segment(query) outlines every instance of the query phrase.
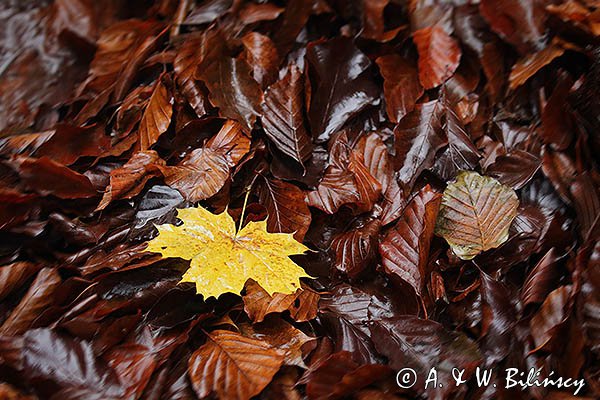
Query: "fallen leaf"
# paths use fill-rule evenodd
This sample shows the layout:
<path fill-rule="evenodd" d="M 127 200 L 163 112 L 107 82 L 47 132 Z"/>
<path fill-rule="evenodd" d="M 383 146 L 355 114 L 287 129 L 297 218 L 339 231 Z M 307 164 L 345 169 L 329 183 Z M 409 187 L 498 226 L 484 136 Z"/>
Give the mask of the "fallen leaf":
<path fill-rule="evenodd" d="M 304 119 L 304 80 L 301 72 L 296 66 L 292 65 L 284 77 L 275 83 L 266 91 L 262 111 L 262 122 L 267 135 L 277 147 L 281 151 L 303 165 L 312 156 L 312 144 L 311 139 L 306 129 Z"/>
<path fill-rule="evenodd" d="M 419 75 L 419 79 L 424 89 L 431 89 L 440 85 L 452 76 L 458 67 L 461 55 L 461 50 L 455 39 L 454 39 L 443 29 L 437 25 L 418 30 L 413 33 L 413 40 L 417 48 L 419 55 L 418 63 Z"/>
<path fill-rule="evenodd" d="M 371 64 L 367 56 L 357 49 L 349 38 L 338 38 L 327 42 L 319 43 L 313 43 L 308 46 L 306 58 L 311 68 L 310 80 L 313 87 L 308 115 L 313 136 L 319 142 L 326 141 L 334 133 L 350 118 L 367 107 L 377 103 L 376 87 L 369 77 L 367 71 Z"/>
<path fill-rule="evenodd" d="M 217 135 L 210 139 L 203 148 L 196 149 L 187 155 L 178 166 L 157 166 L 161 171 L 168 185 L 178 190 L 189 202 L 194 202 L 208 198 L 214 195 L 222 188 L 229 177 L 230 169 L 250 150 L 250 140 L 243 132 L 241 126 L 233 121 L 229 120 L 223 126 Z"/>
<path fill-rule="evenodd" d="M 378 238 L 381 226 L 380 220 L 373 220 L 361 227 L 356 228 L 337 236 L 331 241 L 331 248 L 335 254 L 335 261 L 334 268 L 352 279 L 356 278 L 377 258 L 377 252 Z"/>
<path fill-rule="evenodd" d="M 501 184 L 493 178 L 482 176 L 475 172 L 463 171 L 457 177 L 456 182 L 449 184 L 443 195 L 435 230 L 436 234 L 445 238 L 456 255 L 461 258 L 467 260 L 474 258 L 479 253 L 499 246 L 507 240 L 509 227 L 515 217 L 519 203 L 516 193 L 508 187 Z"/>
<path fill-rule="evenodd" d="M 405 115 L 413 110 L 416 102 L 422 95 L 424 91 L 418 79 L 418 73 L 417 68 L 410 64 L 407 60 L 396 54 L 379 57 L 376 61 L 379 67 L 380 72 L 384 79 L 384 84 L 383 88 L 386 101 L 386 111 L 390 120 L 395 123 L 399 122 Z"/>
<path fill-rule="evenodd" d="M 289 311 L 292 318 L 298 322 L 305 322 L 314 319 L 317 315 L 317 308 L 320 296 L 310 288 L 304 285 L 299 290 L 292 294 L 274 293 L 270 295 L 259 285 L 254 280 L 248 280 L 245 287 L 247 292 L 243 295 L 244 306 L 244 310 L 254 322 L 262 322 L 268 314 L 279 313 Z"/>
<path fill-rule="evenodd" d="M 433 236 L 438 210 L 442 197 L 427 185 L 407 204 L 399 221 L 386 234 L 379 245 L 379 251 L 382 257 L 382 262 L 384 269 L 387 274 L 408 284 L 414 289 L 419 297 L 428 278 L 428 273 L 427 269 L 430 244 Z"/>
<path fill-rule="evenodd" d="M 247 400 L 261 392 L 268 384 L 284 362 L 284 353 L 261 340 L 252 339 L 230 331 L 216 330 L 207 335 L 207 342 L 190 356 L 188 373 L 196 395 L 203 398 L 213 393 L 220 398 Z"/>
<path fill-rule="evenodd" d="M 141 120 L 139 129 L 140 145 L 142 151 L 149 149 L 167 129 L 170 124 L 173 111 L 172 103 L 173 101 L 171 94 L 162 81 L 162 75 L 156 81 L 153 93 L 149 101 Z"/>
<path fill-rule="evenodd" d="M 309 249 L 293 239 L 292 234 L 278 233 L 267 233 L 266 228 L 266 221 L 250 222 L 237 233 L 233 219 L 225 212 L 215 215 L 201 207 L 178 210 L 178 216 L 183 222 L 182 226 L 166 225 L 158 225 L 159 236 L 149 242 L 147 251 L 159 253 L 164 257 L 175 257 L 191 260 L 191 266 L 183 276 L 181 281 L 195 283 L 197 292 L 204 295 L 205 299 L 212 296 L 217 297 L 225 292 L 240 293 L 248 279 L 252 279 L 258 283 L 271 295 L 276 292 L 285 294 L 295 292 L 300 286 L 299 277 L 309 277 L 304 270 L 289 259 L 289 255 L 302 254 Z"/>

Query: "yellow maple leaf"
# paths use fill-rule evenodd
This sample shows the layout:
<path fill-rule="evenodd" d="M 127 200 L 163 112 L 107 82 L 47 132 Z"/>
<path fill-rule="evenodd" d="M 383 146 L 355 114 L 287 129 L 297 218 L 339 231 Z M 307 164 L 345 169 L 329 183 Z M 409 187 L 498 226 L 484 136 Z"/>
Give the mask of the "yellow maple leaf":
<path fill-rule="evenodd" d="M 182 282 L 194 282 L 198 293 L 204 295 L 205 299 L 211 296 L 217 297 L 225 292 L 240 293 L 249 277 L 257 282 L 271 295 L 276 292 L 285 294 L 295 292 L 300 286 L 299 277 L 310 277 L 303 269 L 292 261 L 288 256 L 304 253 L 308 248 L 294 239 L 293 234 L 281 233 L 270 233 L 266 231 L 266 221 L 250 222 L 237 233 L 233 218 L 226 212 L 216 215 L 201 207 L 178 210 L 178 218 L 184 222 L 181 226 L 166 224 L 157 226 L 159 235 L 149 242 L 147 251 L 159 253 L 165 258 L 173 257 L 191 260 L 190 267 L 182 277 Z"/>

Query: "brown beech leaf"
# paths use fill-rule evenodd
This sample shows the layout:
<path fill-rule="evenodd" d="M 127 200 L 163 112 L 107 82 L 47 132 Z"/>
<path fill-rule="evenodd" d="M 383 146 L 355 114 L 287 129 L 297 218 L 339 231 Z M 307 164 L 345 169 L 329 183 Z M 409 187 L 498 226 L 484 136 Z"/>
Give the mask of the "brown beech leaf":
<path fill-rule="evenodd" d="M 559 262 L 562 257 L 558 257 L 554 248 L 548 251 L 529 273 L 523 285 L 521 293 L 521 300 L 524 306 L 536 303 L 542 303 L 555 285 L 557 284 L 559 276 Z"/>
<path fill-rule="evenodd" d="M 543 42 L 545 34 L 544 29 L 545 15 L 542 3 L 532 1 L 510 0 L 482 0 L 479 4 L 479 9 L 481 14 L 490 25 L 493 30 L 510 43 L 516 46 L 519 50 L 523 54 L 534 49 L 539 49 L 543 46 Z"/>
<path fill-rule="evenodd" d="M 356 151 L 349 148 L 345 135 L 341 135 L 334 143 L 331 152 L 330 164 L 326 170 L 324 176 L 316 190 L 308 193 L 307 198 L 309 205 L 320 209 L 330 214 L 334 213 L 343 205 L 352 205 L 356 211 L 370 211 L 381 194 L 381 185 L 370 173 L 364 163 L 363 156 Z"/>
<path fill-rule="evenodd" d="M 279 56 L 276 47 L 269 37 L 256 32 L 250 32 L 242 37 L 242 43 L 246 52 L 246 57 L 253 70 L 253 76 L 263 90 L 273 83 L 277 78 L 279 66 Z"/>
<path fill-rule="evenodd" d="M 387 233 L 379 244 L 379 248 L 385 272 L 395 278 L 407 283 L 414 289 L 416 294 L 420 296 L 424 285 L 428 279 L 428 273 L 427 269 L 430 243 L 433 237 L 437 214 L 441 199 L 441 195 L 433 190 L 427 185 L 411 200 L 405 208 L 399 221 Z"/>
<path fill-rule="evenodd" d="M 221 116 L 235 120 L 241 124 L 248 133 L 252 130 L 262 99 L 262 92 L 256 80 L 252 78 L 250 67 L 246 61 L 240 57 L 234 58 L 227 56 L 224 47 L 224 38 L 216 33 L 207 43 L 207 53 L 198 68 L 195 77 L 204 82 L 208 89 L 210 102 L 218 108 Z"/>
<path fill-rule="evenodd" d="M 267 89 L 262 107 L 262 123 L 267 135 L 280 150 L 303 165 L 312 156 L 312 141 L 306 129 L 304 119 L 304 81 L 302 72 L 293 64 L 284 77 Z"/>
<path fill-rule="evenodd" d="M 101 210 L 107 207 L 113 201 L 123 199 L 129 199 L 139 194 L 143 189 L 147 181 L 153 177 L 161 174 L 156 166 L 165 164 L 156 151 L 149 150 L 135 153 L 129 161 L 124 165 L 111 171 L 110 176 L 110 183 L 106 190 L 102 199 L 96 210 Z"/>
<path fill-rule="evenodd" d="M 529 79 L 537 73 L 542 68 L 550 63 L 555 59 L 563 55 L 566 48 L 554 43 L 540 51 L 526 56 L 515 64 L 512 68 L 509 78 L 509 88 L 513 90 L 524 84 Z"/>
<path fill-rule="evenodd" d="M 188 102 L 195 111 L 197 116 L 201 117 L 206 114 L 207 108 L 207 95 L 206 90 L 201 83 L 195 80 L 195 75 L 196 69 L 202 60 L 208 50 L 206 48 L 208 42 L 207 37 L 211 32 L 205 33 L 192 33 L 183 43 L 179 49 L 173 63 L 175 75 L 175 81 Z"/>
<path fill-rule="evenodd" d="M 261 392 L 268 384 L 284 362 L 284 352 L 274 348 L 269 344 L 261 340 L 252 339 L 233 332 L 222 330 L 217 330 L 207 334 L 207 342 L 193 353 L 189 360 L 188 374 L 196 395 L 203 398 L 213 393 L 222 398 L 241 400 L 247 400 Z"/>
<path fill-rule="evenodd" d="M 41 144 L 35 153 L 35 156 L 40 157 L 46 156 L 60 164 L 71 165 L 81 157 L 91 156 L 95 157 L 99 156 L 107 150 L 110 146 L 110 137 L 104 134 L 101 127 L 95 125 L 83 128 L 64 124 L 58 124 L 55 129 L 54 132 L 48 140 Z"/>
<path fill-rule="evenodd" d="M 343 351 L 332 354 L 326 359 L 316 368 L 310 372 L 306 379 L 308 381 L 306 389 L 307 393 L 309 399 L 322 400 L 331 400 L 344 398 L 373 383 L 384 378 L 390 371 L 388 366 L 375 364 L 359 365 L 352 358 L 351 353 Z"/>
<path fill-rule="evenodd" d="M 241 126 L 234 121 L 228 120 L 215 137 L 209 140 L 204 147 L 192 151 L 176 166 L 157 166 L 161 171 L 168 185 L 178 190 L 188 201 L 193 202 L 209 198 L 217 193 L 224 185 L 230 174 L 230 169 L 250 150 L 250 140 L 244 133 Z"/>
<path fill-rule="evenodd" d="M 424 91 L 418 79 L 418 73 L 417 68 L 400 56 L 396 54 L 392 54 L 380 57 L 376 61 L 380 71 L 384 79 L 384 84 L 383 88 L 386 102 L 386 111 L 390 120 L 395 123 L 399 122 L 405 115 L 413 110 L 416 102 L 422 95 Z"/>
<path fill-rule="evenodd" d="M 328 140 L 331 135 L 342 127 L 346 121 L 370 105 L 374 105 L 378 102 L 377 89 L 367 73 L 371 63 L 366 55 L 359 51 L 350 39 L 341 37 L 325 42 L 310 43 L 307 49 L 306 59 L 309 65 L 310 77 L 312 88 L 308 115 L 313 136 L 317 141 L 322 142 Z"/>
<path fill-rule="evenodd" d="M 284 365 L 294 365 L 302 368 L 306 368 L 303 359 L 303 348 L 305 344 L 316 341 L 316 338 L 308 336 L 303 332 L 287 322 L 280 318 L 271 318 L 260 324 L 239 324 L 241 333 L 247 337 L 263 341 L 284 352 Z"/>
<path fill-rule="evenodd" d="M 267 315 L 274 313 L 281 313 L 289 310 L 291 317 L 298 322 L 304 322 L 315 318 L 317 314 L 317 308 L 320 296 L 307 286 L 303 285 L 296 293 L 290 294 L 275 293 L 271 296 L 259 285 L 252 280 L 248 280 L 245 287 L 247 292 L 243 297 L 244 305 L 244 309 L 250 318 L 255 322 L 262 322 Z"/>
<path fill-rule="evenodd" d="M 279 7 L 271 3 L 255 4 L 257 3 L 246 3 L 240 12 L 240 19 L 244 24 L 248 25 L 256 22 L 273 20 L 277 18 L 284 10 L 284 8 Z"/>
<path fill-rule="evenodd" d="M 18 289 L 34 275 L 38 271 L 42 268 L 42 265 L 29 262 L 18 261 L 7 265 L 0 266 L 0 301 L 5 298 L 13 292 Z"/>
<path fill-rule="evenodd" d="M 570 144 L 573 138 L 573 133 L 575 130 L 575 121 L 567 101 L 568 96 L 573 85 L 573 79 L 566 73 L 561 75 L 548 100 L 542 112 L 541 118 L 542 126 L 539 132 L 541 138 L 546 144 L 550 144 L 558 150 L 566 150 Z"/>
<path fill-rule="evenodd" d="M 481 252 L 498 247 L 508 239 L 508 231 L 511 223 L 516 216 L 519 201 L 515 192 L 510 188 L 501 184 L 493 178 L 482 176 L 475 172 L 464 171 L 458 174 L 456 182 L 450 183 L 444 192 L 435 230 L 436 234 L 445 238 L 452 248 L 453 252 L 460 258 L 466 260 L 471 259 Z"/>
<path fill-rule="evenodd" d="M 443 111 L 443 104 L 438 99 L 418 105 L 415 109 L 401 120 L 394 130 L 396 153 L 396 159 L 395 164 L 400 167 L 398 171 L 398 180 L 410 190 L 422 171 L 433 166 L 435 152 L 447 144 L 447 138 L 443 133 L 441 127 Z"/>
<path fill-rule="evenodd" d="M 516 190 L 521 188 L 529 182 L 537 172 L 541 166 L 541 160 L 531 153 L 519 150 L 497 157 L 494 163 L 489 166 L 486 170 L 487 174 L 497 179 L 503 184 L 510 186 Z"/>
<path fill-rule="evenodd" d="M 331 248 L 335 255 L 335 262 L 334 267 L 340 272 L 347 275 L 351 279 L 357 278 L 376 258 L 379 232 L 381 227 L 381 222 L 378 220 L 372 220 L 361 227 L 350 230 L 335 237 L 331 243 Z"/>
<path fill-rule="evenodd" d="M 20 158 L 16 160 L 16 167 L 21 178 L 25 184 L 36 192 L 42 195 L 53 195 L 59 198 L 66 199 L 88 198 L 97 196 L 97 192 L 90 181 L 86 176 L 79 173 L 46 157 L 37 159 L 33 158 Z"/>
<path fill-rule="evenodd" d="M 595 226 L 597 232 L 598 223 L 600 216 L 600 195 L 597 187 L 594 183 L 589 173 L 585 172 L 576 177 L 569 189 L 571 193 L 578 221 L 581 236 L 586 239 L 593 235 Z"/>
<path fill-rule="evenodd" d="M 398 219 L 408 200 L 407 196 L 394 177 L 390 182 L 387 189 L 383 194 L 382 206 L 383 208 L 381 218 L 382 224 L 386 225 Z"/>
<path fill-rule="evenodd" d="M 0 327 L 0 335 L 11 336 L 17 336 L 22 334 L 29 329 L 33 328 L 37 317 L 54 302 L 55 292 L 61 282 L 61 278 L 56 269 L 48 268 L 41 269 L 27 292 L 15 308 Z"/>
<path fill-rule="evenodd" d="M 417 48 L 419 55 L 418 63 L 419 77 L 422 86 L 426 89 L 434 88 L 440 85 L 453 75 L 459 64 L 461 54 L 461 50 L 455 39 L 450 36 L 444 29 L 436 25 L 421 29 L 413 33 L 413 40 Z"/>
<path fill-rule="evenodd" d="M 172 103 L 173 99 L 169 91 L 162 81 L 162 76 L 158 78 L 152 95 L 140 122 L 139 132 L 140 142 L 140 146 L 142 151 L 149 149 L 167 129 L 170 124 L 173 111 Z"/>
<path fill-rule="evenodd" d="M 371 175 L 376 178 L 381 185 L 382 192 L 386 191 L 390 182 L 393 178 L 393 166 L 391 161 L 391 157 L 388 152 L 387 147 L 380 136 L 377 133 L 373 132 L 371 134 L 361 137 L 354 147 L 355 150 L 363 156 L 364 164 L 368 168 Z"/>
<path fill-rule="evenodd" d="M 566 320 L 570 314 L 570 301 L 572 286 L 561 286 L 550 293 L 544 302 L 536 315 L 534 315 L 530 322 L 531 335 L 534 341 L 537 350 L 541 349 L 551 340 L 555 337 L 560 327 Z"/>
<path fill-rule="evenodd" d="M 267 229 L 271 232 L 294 233 L 294 237 L 301 242 L 311 222 L 311 213 L 305 201 L 305 193 L 295 185 L 276 179 L 269 179 L 265 178 L 260 188 L 260 198 L 268 213 L 267 224 Z"/>
<path fill-rule="evenodd" d="M 443 127 L 447 137 L 448 145 L 436 161 L 435 168 L 444 180 L 454 179 L 460 170 L 473 170 L 478 164 L 480 157 L 479 151 L 465 130 L 463 125 L 452 106 L 448 98 L 444 98 L 445 106 L 445 117 Z"/>

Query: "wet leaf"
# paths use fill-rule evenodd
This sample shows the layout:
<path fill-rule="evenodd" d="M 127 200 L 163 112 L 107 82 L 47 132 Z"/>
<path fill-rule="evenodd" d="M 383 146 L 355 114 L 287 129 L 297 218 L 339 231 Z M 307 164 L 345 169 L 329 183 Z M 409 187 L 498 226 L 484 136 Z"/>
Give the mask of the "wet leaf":
<path fill-rule="evenodd" d="M 419 82 L 417 69 L 406 60 L 395 54 L 379 57 L 376 61 L 379 67 L 380 72 L 384 79 L 384 93 L 386 101 L 386 111 L 388 116 L 391 121 L 396 123 L 400 121 L 405 115 L 413 110 L 416 102 L 423 95 L 423 88 Z"/>
<path fill-rule="evenodd" d="M 455 183 L 450 183 L 444 192 L 437 220 L 435 232 L 447 240 L 455 254 L 463 259 L 471 259 L 481 252 L 497 247 L 508 239 L 508 230 L 515 216 L 519 201 L 515 192 L 511 189 L 498 183 L 495 179 L 482 176 L 474 172 L 460 172 Z"/>
<path fill-rule="evenodd" d="M 182 281 L 195 283 L 197 292 L 207 298 L 212 296 L 217 297 L 225 292 L 240 293 L 248 279 L 253 279 L 271 295 L 275 292 L 284 293 L 292 293 L 300 287 L 299 277 L 309 277 L 302 268 L 291 261 L 287 256 L 306 252 L 308 248 L 293 239 L 292 235 L 283 233 L 275 234 L 266 232 L 266 221 L 250 222 L 238 232 L 232 219 L 227 212 L 216 215 L 201 207 L 178 210 L 178 216 L 183 222 L 182 226 L 158 225 L 159 235 L 149 243 L 147 251 L 160 253 L 164 257 L 175 257 L 191 260 L 190 269 L 182 276 Z"/>
<path fill-rule="evenodd" d="M 419 55 L 418 65 L 419 73 L 419 79 L 423 88 L 428 89 L 434 88 L 440 85 L 453 75 L 459 64 L 461 53 L 460 48 L 455 40 L 443 29 L 437 25 L 421 29 L 413 33 L 413 40 L 417 48 Z"/>
<path fill-rule="evenodd" d="M 271 86 L 266 92 L 263 105 L 262 122 L 266 133 L 280 151 L 289 156 L 303 165 L 312 155 L 312 144 L 311 139 L 306 129 L 304 119 L 304 82 L 302 74 L 298 68 L 292 65 L 284 77 Z"/>
<path fill-rule="evenodd" d="M 261 392 L 271 380 L 282 364 L 284 360 L 283 352 L 274 348 L 264 341 L 248 338 L 234 332 L 218 330 L 208 334 L 207 343 L 194 352 L 190 358 L 188 371 L 195 393 L 202 398 L 214 393 L 221 398 L 247 400 Z"/>
<path fill-rule="evenodd" d="M 140 146 L 142 151 L 149 149 L 167 129 L 171 121 L 173 111 L 172 106 L 172 97 L 162 81 L 162 75 L 157 81 L 151 96 L 149 102 L 140 122 L 139 132 L 140 140 Z"/>
<path fill-rule="evenodd" d="M 378 99 L 376 95 L 377 91 L 376 87 L 370 79 L 367 71 L 371 64 L 367 56 L 358 50 L 349 39 L 339 38 L 328 42 L 311 44 L 307 49 L 306 57 L 311 69 L 310 81 L 313 87 L 308 115 L 313 137 L 320 142 L 325 141 L 349 119 L 367 107 L 376 104 Z"/>
<path fill-rule="evenodd" d="M 433 237 L 437 214 L 442 197 L 427 185 L 407 204 L 398 222 L 386 234 L 379 245 L 379 251 L 382 257 L 382 263 L 387 274 L 408 284 L 414 289 L 416 294 L 420 296 L 424 285 L 428 277 L 427 269 L 430 244 Z"/>

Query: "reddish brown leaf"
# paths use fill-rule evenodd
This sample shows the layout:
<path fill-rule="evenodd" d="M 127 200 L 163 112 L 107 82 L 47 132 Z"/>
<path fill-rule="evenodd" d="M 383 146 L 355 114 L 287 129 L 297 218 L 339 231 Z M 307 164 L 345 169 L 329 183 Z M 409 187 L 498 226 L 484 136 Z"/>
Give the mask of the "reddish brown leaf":
<path fill-rule="evenodd" d="M 296 66 L 292 65 L 284 77 L 275 83 L 267 90 L 262 108 L 262 121 L 266 134 L 283 153 L 291 157 L 303 165 L 311 156 L 312 152 L 311 139 L 306 129 L 304 119 L 304 80 L 301 72 Z"/>
<path fill-rule="evenodd" d="M 417 48 L 419 55 L 418 66 L 421 85 L 426 89 L 430 89 L 438 86 L 443 83 L 454 74 L 459 64 L 461 53 L 460 47 L 454 39 L 443 29 L 437 25 L 421 29 L 413 33 L 413 40 Z"/>
<path fill-rule="evenodd" d="M 302 368 L 306 368 L 303 359 L 303 349 L 307 343 L 315 342 L 316 338 L 308 336 L 303 332 L 280 318 L 272 318 L 261 324 L 249 325 L 251 324 L 244 324 L 240 325 L 240 330 L 243 335 L 247 337 L 263 341 L 280 350 L 284 353 L 284 365 L 294 365 Z"/>
<path fill-rule="evenodd" d="M 268 314 L 277 313 L 281 313 L 285 311 L 289 311 L 292 318 L 299 322 L 304 322 L 315 318 L 317 313 L 317 307 L 319 299 L 319 295 L 308 287 L 303 285 L 302 289 L 291 295 L 287 295 L 280 293 L 274 293 L 272 297 L 254 281 L 249 280 L 246 285 L 246 293 L 243 297 L 245 311 L 254 322 L 262 322 Z"/>
<path fill-rule="evenodd" d="M 42 268 L 41 265 L 28 262 L 14 262 L 14 263 L 2 266 L 0 266 L 0 301 L 7 297 L 10 294 L 21 287 L 29 278 Z"/>
<path fill-rule="evenodd" d="M 370 173 L 381 185 L 382 192 L 386 191 L 390 182 L 393 178 L 393 170 L 390 156 L 388 152 L 387 147 L 381 138 L 377 133 L 373 132 L 367 136 L 363 136 L 356 144 L 354 148 L 356 151 L 362 155 L 364 162 Z"/>
<path fill-rule="evenodd" d="M 417 106 L 414 110 L 401 120 L 394 130 L 396 153 L 396 165 L 400 167 L 398 171 L 398 180 L 410 189 L 422 171 L 433 166 L 435 152 L 448 143 L 441 129 L 441 120 L 443 113 L 443 105 L 438 99 Z"/>
<path fill-rule="evenodd" d="M 542 112 L 542 127 L 540 131 L 540 135 L 545 144 L 551 144 L 558 150 L 565 150 L 570 144 L 573 138 L 574 126 L 574 120 L 566 100 L 574 81 L 567 75 L 563 74 L 554 88 Z"/>
<path fill-rule="evenodd" d="M 73 170 L 46 157 L 37 159 L 31 158 L 21 158 L 17 160 L 17 166 L 18 172 L 22 180 L 26 185 L 42 195 L 53 195 L 60 198 L 66 199 L 87 198 L 96 196 L 97 192 L 87 177 Z"/>
<path fill-rule="evenodd" d="M 320 209 L 330 214 L 334 213 L 343 205 L 348 204 L 354 206 L 357 211 L 370 211 L 381 193 L 381 185 L 369 172 L 364 163 L 362 155 L 348 147 L 345 137 L 340 137 L 332 146 L 330 164 L 316 190 L 308 193 L 307 198 L 309 205 Z"/>
<path fill-rule="evenodd" d="M 277 50 L 269 37 L 256 32 L 250 32 L 241 39 L 246 52 L 246 57 L 253 70 L 253 77 L 259 84 L 261 88 L 265 89 L 277 80 L 278 69 L 279 65 L 279 58 Z"/>
<path fill-rule="evenodd" d="M 369 385 L 374 382 L 383 378 L 390 371 L 386 366 L 373 364 L 359 366 L 352 358 L 350 353 L 345 351 L 332 354 L 325 360 L 314 370 L 312 370 L 307 378 L 308 382 L 307 387 L 307 394 L 310 399 L 328 400 L 343 398 Z"/>
<path fill-rule="evenodd" d="M 262 21 L 273 20 L 277 18 L 284 10 L 284 8 L 279 7 L 271 3 L 264 3 L 260 4 L 252 3 L 246 3 L 240 13 L 240 20 L 246 25 Z"/>
<path fill-rule="evenodd" d="M 224 117 L 235 120 L 241 124 L 247 131 L 251 131 L 258 112 L 259 106 L 262 102 L 262 92 L 258 83 L 251 77 L 251 70 L 246 61 L 239 57 L 235 58 L 228 57 L 225 53 L 222 35 L 213 35 L 207 43 L 207 53 L 197 70 L 196 77 L 204 82 L 209 90 L 209 98 L 212 104 L 219 108 L 220 114 Z"/>
<path fill-rule="evenodd" d="M 533 154 L 521 150 L 517 150 L 506 155 L 502 155 L 497 157 L 495 162 L 488 167 L 486 171 L 488 175 L 494 177 L 503 184 L 510 186 L 514 189 L 519 189 L 526 185 L 533 177 L 537 172 L 541 166 L 541 160 Z"/>
<path fill-rule="evenodd" d="M 129 161 L 121 167 L 113 170 L 110 174 L 110 183 L 106 190 L 102 199 L 96 210 L 101 210 L 107 207 L 113 201 L 123 199 L 129 199 L 139 194 L 143 189 L 147 181 L 153 177 L 161 174 L 156 165 L 164 165 L 164 162 L 156 152 L 152 150 L 136 152 Z"/>
<path fill-rule="evenodd" d="M 494 31 L 509 42 L 517 47 L 521 53 L 525 53 L 534 49 L 540 49 L 543 45 L 545 27 L 544 26 L 545 18 L 542 4 L 534 1 L 508 0 L 482 0 L 479 4 L 479 9 L 481 14 L 486 20 Z"/>
<path fill-rule="evenodd" d="M 418 79 L 418 72 L 416 68 L 403 58 L 396 54 L 379 57 L 376 61 L 379 67 L 380 72 L 384 79 L 384 84 L 383 88 L 386 101 L 386 108 L 387 114 L 390 120 L 395 123 L 399 122 L 405 115 L 413 110 L 416 102 L 422 95 L 424 91 Z"/>
<path fill-rule="evenodd" d="M 400 219 L 392 229 L 385 235 L 379 246 L 379 251 L 382 257 L 382 262 L 386 273 L 397 279 L 409 284 L 415 291 L 416 295 L 421 295 L 422 289 L 428 278 L 428 273 L 427 269 L 430 243 L 433 237 L 437 214 L 441 201 L 441 195 L 432 190 L 429 186 L 425 186 L 406 206 Z"/>
<path fill-rule="evenodd" d="M 206 114 L 207 109 L 205 88 L 200 83 L 195 80 L 195 75 L 196 69 L 205 55 L 209 32 L 205 34 L 195 33 L 191 34 L 180 47 L 173 63 L 176 83 L 180 88 L 186 99 L 195 111 L 197 116 L 201 117 Z"/>
<path fill-rule="evenodd" d="M 172 104 L 173 100 L 169 91 L 162 81 L 162 75 L 157 81 L 152 95 L 140 122 L 139 132 L 140 142 L 140 146 L 142 151 L 149 149 L 167 129 L 169 127 L 173 110 Z"/>
<path fill-rule="evenodd" d="M 207 335 L 207 342 L 192 354 L 189 361 L 189 376 L 196 394 L 202 398 L 214 393 L 220 398 L 247 400 L 261 392 L 269 383 L 284 361 L 284 353 L 274 348 L 262 340 L 251 339 L 230 331 L 216 330 Z"/>
<path fill-rule="evenodd" d="M 571 296 L 571 286 L 562 286 L 550 293 L 542 305 L 538 313 L 531 319 L 530 323 L 531 335 L 534 341 L 537 350 L 543 348 L 549 341 L 555 337 L 557 331 L 569 316 L 569 300 Z"/>
<path fill-rule="evenodd" d="M 305 201 L 305 195 L 303 191 L 296 186 L 277 179 L 268 179 L 264 178 L 260 193 L 261 202 L 268 211 L 267 226 L 268 232 L 294 233 L 294 236 L 298 241 L 302 241 L 311 221 L 311 213 Z"/>
<path fill-rule="evenodd" d="M 377 254 L 378 239 L 381 223 L 379 220 L 373 220 L 363 226 L 344 233 L 335 237 L 330 245 L 335 254 L 335 263 L 334 267 L 340 272 L 347 275 L 351 279 L 357 278 L 376 258 Z"/>
<path fill-rule="evenodd" d="M 188 154 L 178 166 L 164 166 L 158 165 L 168 185 L 178 190 L 189 201 L 194 202 L 211 197 L 221 189 L 229 177 L 230 169 L 250 150 L 250 139 L 244 134 L 240 125 L 232 121 L 227 121 L 217 135 L 210 139 L 204 147 L 195 150 Z"/>
<path fill-rule="evenodd" d="M 521 300 L 524 306 L 534 303 L 542 303 L 546 298 L 558 280 L 559 274 L 559 262 L 561 258 L 557 256 L 554 247 L 548 251 L 529 273 L 524 283 L 521 293 Z"/>
<path fill-rule="evenodd" d="M 81 128 L 64 124 L 61 124 L 56 127 L 54 132 L 50 138 L 41 145 L 35 153 L 36 156 L 41 157 L 45 156 L 61 164 L 68 165 L 72 164 L 81 157 L 91 156 L 96 157 L 104 153 L 110 146 L 110 138 L 103 132 L 101 127 L 97 126 L 93 126 L 85 128 Z"/>
<path fill-rule="evenodd" d="M 61 279 L 56 269 L 48 268 L 43 268 L 38 274 L 25 295 L 19 303 L 0 327 L 0 335 L 11 336 L 17 336 L 34 327 L 36 318 L 53 303 L 56 290 L 61 282 Z"/>
<path fill-rule="evenodd" d="M 512 91 L 522 85 L 533 76 L 541 69 L 557 58 L 564 54 L 565 50 L 563 47 L 556 44 L 552 44 L 540 51 L 526 56 L 515 64 L 512 69 L 509 78 L 509 87 Z"/>

